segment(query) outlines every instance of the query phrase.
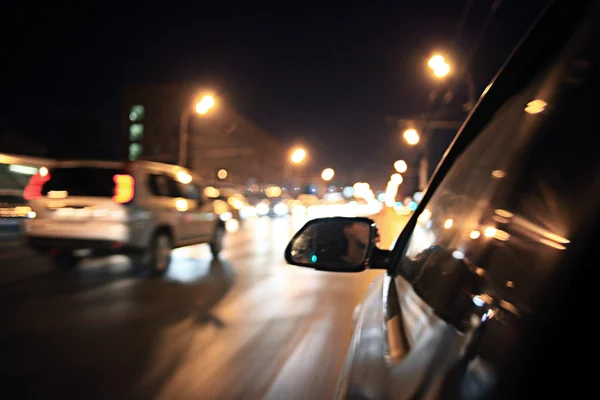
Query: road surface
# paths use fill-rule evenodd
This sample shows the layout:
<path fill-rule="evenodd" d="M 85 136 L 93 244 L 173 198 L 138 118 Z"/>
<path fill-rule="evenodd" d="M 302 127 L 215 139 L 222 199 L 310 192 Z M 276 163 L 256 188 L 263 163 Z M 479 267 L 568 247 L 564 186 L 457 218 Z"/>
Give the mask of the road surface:
<path fill-rule="evenodd" d="M 2 318 L 0 335 L 3 351 L 0 360 L 0 398 L 62 398 L 110 399 L 127 398 L 189 399 L 302 399 L 331 398 L 351 335 L 352 313 L 374 278 L 383 271 L 372 270 L 357 274 L 326 273 L 285 265 L 282 252 L 292 234 L 304 223 L 298 219 L 261 219 L 247 222 L 228 236 L 220 260 L 212 261 L 208 249 L 201 245 L 175 250 L 171 269 L 164 278 L 146 278 L 131 270 L 128 259 L 121 257 L 88 261 L 75 271 L 54 271 L 45 259 L 12 242 L 0 242 L 0 310 Z M 381 228 L 383 247 L 392 243 L 404 220 L 394 216 L 394 223 L 377 215 Z"/>

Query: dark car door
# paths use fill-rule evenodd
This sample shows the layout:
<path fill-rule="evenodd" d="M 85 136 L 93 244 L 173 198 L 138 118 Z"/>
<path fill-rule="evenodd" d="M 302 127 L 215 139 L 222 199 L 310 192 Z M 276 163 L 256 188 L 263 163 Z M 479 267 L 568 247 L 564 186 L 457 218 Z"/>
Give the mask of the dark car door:
<path fill-rule="evenodd" d="M 564 1 L 554 5 L 493 84 L 464 128 L 431 183 L 419 208 L 398 240 L 390 276 L 374 283 L 359 313 L 352 343 L 339 386 L 339 397 L 408 399 L 425 398 L 478 398 L 490 394 L 497 382 L 511 373 L 514 354 L 525 324 L 535 316 L 536 307 L 559 268 L 574 268 L 563 261 L 575 253 L 597 223 L 600 200 L 600 159 L 597 145 L 597 99 L 600 92 L 600 66 L 598 10 L 569 9 Z"/>

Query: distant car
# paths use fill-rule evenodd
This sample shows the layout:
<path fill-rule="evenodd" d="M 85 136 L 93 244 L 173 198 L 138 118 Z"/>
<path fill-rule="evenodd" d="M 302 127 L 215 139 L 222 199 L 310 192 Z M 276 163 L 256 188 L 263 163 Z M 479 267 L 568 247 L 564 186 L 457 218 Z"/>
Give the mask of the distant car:
<path fill-rule="evenodd" d="M 94 254 L 132 254 L 156 273 L 164 273 L 169 266 L 171 249 L 192 244 L 208 243 L 214 256 L 218 255 L 222 248 L 225 227 L 214 211 L 212 204 L 203 196 L 203 191 L 190 171 L 179 166 L 142 161 L 127 163 L 91 161 L 71 161 L 59 163 L 51 168 L 41 168 L 39 173 L 33 176 L 23 194 L 33 211 L 25 223 L 24 231 L 30 246 L 51 255 L 58 267 L 74 267 L 80 259 L 79 255 L 90 251 Z"/>
<path fill-rule="evenodd" d="M 218 189 L 220 193 L 215 199 L 215 201 L 219 200 L 221 205 L 220 209 L 224 212 L 220 214 L 229 213 L 230 215 L 228 219 L 232 218 L 241 221 L 255 214 L 255 210 L 250 210 L 250 208 L 255 209 L 250 204 L 247 198 L 242 194 L 232 189 L 222 188 Z"/>
<path fill-rule="evenodd" d="M 488 399 L 547 398 L 568 392 L 567 397 L 584 398 L 596 389 L 596 371 L 581 362 L 594 359 L 598 332 L 589 325 L 598 301 L 597 280 L 600 189 L 600 158 L 598 154 L 598 103 L 600 64 L 600 2 L 554 1 L 486 90 L 444 156 L 415 210 L 391 250 L 379 249 L 375 221 L 364 218 L 325 218 L 311 220 L 296 234 L 285 251 L 288 264 L 340 273 L 359 272 L 371 267 L 385 271 L 372 284 L 354 316 L 353 335 L 338 382 L 336 399 Z M 390 214 L 388 222 L 397 220 Z"/>

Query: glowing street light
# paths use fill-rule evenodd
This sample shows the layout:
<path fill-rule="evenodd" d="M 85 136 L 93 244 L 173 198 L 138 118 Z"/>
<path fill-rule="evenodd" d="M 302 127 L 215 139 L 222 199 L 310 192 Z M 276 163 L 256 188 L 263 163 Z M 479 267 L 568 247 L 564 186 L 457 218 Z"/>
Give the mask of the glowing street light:
<path fill-rule="evenodd" d="M 403 178 L 402 177 L 399 173 L 394 173 L 396 174 L 391 175 L 390 180 L 393 184 L 398 185 L 399 185 L 403 182 Z"/>
<path fill-rule="evenodd" d="M 196 104 L 195 109 L 197 113 L 202 115 L 206 114 L 209 110 L 213 108 L 215 104 L 215 100 L 213 96 L 209 95 L 206 95 Z"/>
<path fill-rule="evenodd" d="M 408 129 L 404 131 L 403 136 L 406 141 L 409 145 L 415 145 L 419 142 L 420 138 L 420 137 L 418 133 L 415 129 Z"/>
<path fill-rule="evenodd" d="M 432 70 L 433 74 L 437 77 L 442 78 L 446 76 L 450 73 L 450 66 L 445 60 L 443 56 L 436 54 L 429 59 L 428 64 L 429 68 Z"/>
<path fill-rule="evenodd" d="M 404 173 L 406 172 L 408 167 L 406 162 L 403 160 L 399 160 L 394 163 L 394 167 L 396 171 L 400 173 Z"/>
<path fill-rule="evenodd" d="M 324 181 L 331 181 L 333 178 L 335 174 L 334 170 L 331 168 L 327 168 L 323 170 L 321 176 Z"/>
<path fill-rule="evenodd" d="M 292 163 L 297 164 L 301 163 L 305 158 L 306 156 L 306 152 L 304 149 L 300 148 L 295 150 L 294 150 L 292 154 L 290 159 Z"/>
<path fill-rule="evenodd" d="M 225 169 L 219 169 L 217 173 L 217 177 L 222 180 L 226 179 L 228 175 L 228 171 Z"/>
<path fill-rule="evenodd" d="M 450 72 L 450 66 L 447 64 L 442 64 L 442 65 L 438 67 L 433 69 L 433 74 L 437 77 L 442 78 L 447 76 Z"/>
<path fill-rule="evenodd" d="M 432 69 L 438 68 L 440 66 L 446 63 L 444 57 L 438 54 L 436 54 L 431 57 L 428 62 L 428 66 Z"/>
<path fill-rule="evenodd" d="M 188 140 L 189 135 L 188 131 L 188 127 L 191 110 L 191 104 L 184 108 L 180 116 L 179 133 L 179 155 L 178 164 L 185 167 L 188 161 Z M 211 95 L 205 95 L 195 104 L 194 109 L 195 112 L 201 115 L 207 114 L 215 105 L 215 98 Z"/>

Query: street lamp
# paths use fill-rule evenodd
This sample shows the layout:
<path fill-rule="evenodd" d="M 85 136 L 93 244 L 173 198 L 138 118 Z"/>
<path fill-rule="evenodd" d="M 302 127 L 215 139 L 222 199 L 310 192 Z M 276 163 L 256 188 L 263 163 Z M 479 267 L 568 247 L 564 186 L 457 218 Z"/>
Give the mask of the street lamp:
<path fill-rule="evenodd" d="M 202 115 L 206 114 L 209 110 L 213 108 L 215 104 L 215 100 L 213 96 L 209 95 L 206 95 L 196 104 L 195 109 L 197 113 Z"/>
<path fill-rule="evenodd" d="M 292 152 L 290 159 L 292 163 L 297 164 L 301 163 L 305 159 L 306 155 L 306 151 L 302 148 L 298 148 Z"/>
<path fill-rule="evenodd" d="M 446 77 L 450 72 L 450 65 L 446 62 L 444 57 L 442 55 L 436 54 L 429 59 L 428 64 L 429 67 L 432 71 L 435 76 L 441 78 Z"/>
<path fill-rule="evenodd" d="M 437 77 L 442 78 L 447 76 L 450 72 L 450 67 L 448 64 L 444 63 L 445 64 L 442 64 L 438 67 L 433 69 L 433 74 Z"/>
<path fill-rule="evenodd" d="M 321 176 L 324 181 L 331 181 L 333 178 L 335 174 L 334 170 L 331 168 L 327 168 L 323 170 Z"/>
<path fill-rule="evenodd" d="M 226 179 L 228 175 L 228 171 L 225 169 L 219 169 L 217 173 L 217 177 L 222 180 Z"/>
<path fill-rule="evenodd" d="M 294 174 L 290 167 L 290 163 L 294 165 L 299 165 L 303 163 L 307 157 L 307 153 L 305 149 L 299 147 L 292 150 L 289 154 L 289 164 L 287 161 L 284 163 L 283 174 L 283 179 L 285 183 L 291 183 L 287 181 L 294 179 Z"/>
<path fill-rule="evenodd" d="M 403 136 L 407 143 L 412 146 L 416 145 L 419 142 L 420 138 L 419 134 L 416 130 L 411 128 L 404 131 Z"/>
<path fill-rule="evenodd" d="M 439 54 L 434 54 L 428 61 L 428 66 L 431 70 L 434 76 L 438 78 L 445 78 L 450 74 L 451 70 L 450 64 L 446 60 L 443 56 Z M 468 112 L 474 106 L 475 102 L 475 88 L 472 76 L 466 71 L 465 77 L 468 88 L 468 102 L 465 106 Z"/>
<path fill-rule="evenodd" d="M 400 173 L 404 173 L 406 172 L 408 168 L 407 163 L 403 160 L 398 160 L 394 163 L 394 167 L 396 171 Z"/>
<path fill-rule="evenodd" d="M 190 107 L 185 107 L 180 116 L 179 135 L 179 165 L 185 167 L 187 163 L 188 145 L 188 140 L 189 134 L 188 130 L 190 111 Z M 196 103 L 194 108 L 195 112 L 201 115 L 205 114 L 214 107 L 215 103 L 214 97 L 210 95 L 204 95 L 201 100 Z"/>

